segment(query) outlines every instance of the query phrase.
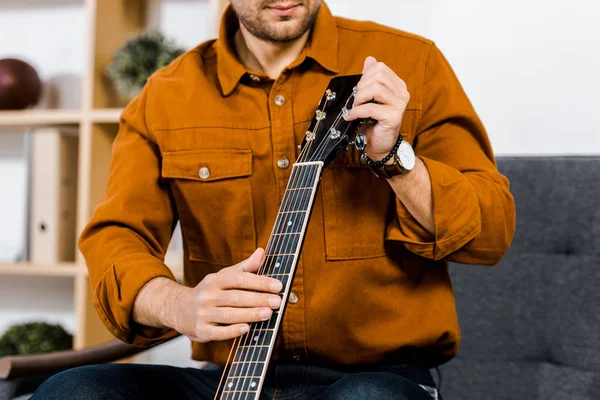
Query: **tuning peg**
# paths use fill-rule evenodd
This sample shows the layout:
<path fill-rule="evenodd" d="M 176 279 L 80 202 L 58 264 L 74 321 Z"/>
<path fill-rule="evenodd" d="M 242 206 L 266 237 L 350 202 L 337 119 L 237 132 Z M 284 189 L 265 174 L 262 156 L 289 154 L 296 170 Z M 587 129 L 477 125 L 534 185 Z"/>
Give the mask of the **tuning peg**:
<path fill-rule="evenodd" d="M 364 134 L 360 133 L 358 134 L 357 134 L 355 139 L 349 144 L 351 144 L 355 146 L 357 150 L 362 151 L 366 148 L 367 142 L 366 136 Z"/>

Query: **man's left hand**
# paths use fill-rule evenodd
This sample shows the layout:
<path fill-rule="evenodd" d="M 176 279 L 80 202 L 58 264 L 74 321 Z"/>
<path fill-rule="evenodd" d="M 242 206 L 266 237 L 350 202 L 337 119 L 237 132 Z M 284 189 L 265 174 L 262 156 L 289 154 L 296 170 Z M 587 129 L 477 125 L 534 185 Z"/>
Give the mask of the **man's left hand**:
<path fill-rule="evenodd" d="M 388 155 L 394 146 L 398 138 L 403 117 L 410 98 L 406 83 L 393 72 L 388 66 L 372 57 L 367 57 L 364 63 L 363 75 L 357 86 L 357 92 L 355 97 L 354 104 L 345 117 L 349 121 L 360 118 L 365 119 L 371 118 L 377 122 L 373 124 L 366 123 L 361 130 L 367 138 L 367 146 L 365 150 L 372 161 L 379 161 Z"/>

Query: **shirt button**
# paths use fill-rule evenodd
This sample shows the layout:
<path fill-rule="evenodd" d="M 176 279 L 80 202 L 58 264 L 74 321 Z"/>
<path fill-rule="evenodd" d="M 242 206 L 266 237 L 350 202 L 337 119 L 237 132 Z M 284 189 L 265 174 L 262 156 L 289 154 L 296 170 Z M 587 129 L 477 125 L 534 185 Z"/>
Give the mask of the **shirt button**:
<path fill-rule="evenodd" d="M 296 304 L 297 303 L 299 299 L 297 294 L 295 292 L 291 292 L 288 299 L 289 303 L 294 304 Z"/>
<path fill-rule="evenodd" d="M 210 172 L 209 168 L 205 167 L 200 168 L 200 169 L 198 174 L 201 179 L 206 179 L 210 177 Z"/>
<path fill-rule="evenodd" d="M 279 106 L 283 106 L 285 102 L 285 100 L 284 96 L 280 95 L 276 95 L 274 99 L 275 104 Z"/>
<path fill-rule="evenodd" d="M 284 157 L 277 161 L 277 164 L 280 169 L 285 169 L 289 167 L 290 162 L 289 162 L 288 158 Z"/>
<path fill-rule="evenodd" d="M 249 76 L 252 81 L 256 82 L 260 82 L 260 78 L 257 76 L 253 74 L 250 74 Z"/>

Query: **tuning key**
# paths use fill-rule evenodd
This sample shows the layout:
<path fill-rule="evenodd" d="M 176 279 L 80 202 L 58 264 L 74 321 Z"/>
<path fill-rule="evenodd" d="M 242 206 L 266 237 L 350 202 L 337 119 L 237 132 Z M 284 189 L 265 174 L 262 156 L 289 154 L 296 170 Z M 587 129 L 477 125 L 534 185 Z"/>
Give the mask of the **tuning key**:
<path fill-rule="evenodd" d="M 333 92 L 329 89 L 327 89 L 326 92 L 326 97 L 328 101 L 332 101 L 336 99 L 336 92 Z"/>

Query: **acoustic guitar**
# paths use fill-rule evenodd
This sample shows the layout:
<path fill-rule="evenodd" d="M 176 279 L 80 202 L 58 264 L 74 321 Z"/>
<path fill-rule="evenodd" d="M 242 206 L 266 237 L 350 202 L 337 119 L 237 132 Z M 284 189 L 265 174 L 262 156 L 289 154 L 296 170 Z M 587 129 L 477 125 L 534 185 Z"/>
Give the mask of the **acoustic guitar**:
<path fill-rule="evenodd" d="M 281 307 L 273 312 L 272 317 L 267 321 L 252 323 L 249 332 L 235 339 L 214 400 L 248 400 L 259 399 L 272 352 L 283 317 L 313 205 L 315 197 L 324 168 L 351 144 L 356 145 L 357 149 L 363 150 L 366 144 L 364 134 L 354 135 L 362 121 L 345 122 L 343 115 L 352 107 L 356 91 L 356 86 L 362 75 L 352 75 L 333 78 L 320 101 L 314 117 L 309 126 L 302 144 L 301 152 L 292 169 L 291 174 L 258 274 L 278 279 L 283 283 Z"/>

